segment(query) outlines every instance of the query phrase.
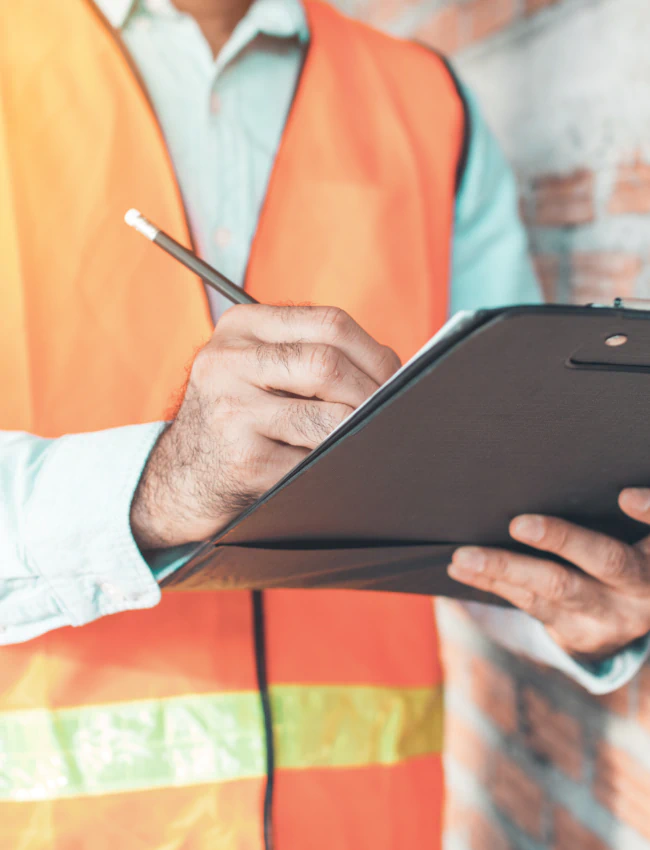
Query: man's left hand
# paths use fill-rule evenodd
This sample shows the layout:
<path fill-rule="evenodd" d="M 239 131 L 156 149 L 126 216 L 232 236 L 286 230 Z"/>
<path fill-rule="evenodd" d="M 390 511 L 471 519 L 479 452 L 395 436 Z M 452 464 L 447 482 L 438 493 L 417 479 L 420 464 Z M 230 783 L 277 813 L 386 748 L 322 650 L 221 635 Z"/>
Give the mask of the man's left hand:
<path fill-rule="evenodd" d="M 555 518 L 525 514 L 513 520 L 509 532 L 514 539 L 539 550 L 559 556 L 579 568 L 575 570 L 545 559 L 487 548 L 463 547 L 456 550 L 449 568 L 449 575 L 458 581 L 497 595 L 544 623 L 551 637 L 568 653 L 586 660 L 598 660 L 613 654 L 650 631 L 650 535 L 633 546 Z M 650 525 L 650 489 L 626 489 L 619 496 L 619 506 L 630 517 Z"/>

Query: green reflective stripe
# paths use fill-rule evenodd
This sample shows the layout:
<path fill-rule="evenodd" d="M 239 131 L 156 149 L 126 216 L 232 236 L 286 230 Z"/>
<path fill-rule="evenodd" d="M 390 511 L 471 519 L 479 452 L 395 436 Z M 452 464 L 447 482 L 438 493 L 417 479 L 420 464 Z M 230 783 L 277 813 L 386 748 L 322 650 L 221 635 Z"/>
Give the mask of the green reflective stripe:
<path fill-rule="evenodd" d="M 27 801 L 173 787 L 263 776 L 265 763 L 260 700 L 256 691 L 189 696 L 50 711 L 40 710 L 0 713 L 0 801 Z M 278 767 L 287 769 L 388 765 L 413 757 L 440 752 L 442 740 L 442 700 L 440 688 L 402 689 L 337 686 L 277 686 L 271 690 Z"/>

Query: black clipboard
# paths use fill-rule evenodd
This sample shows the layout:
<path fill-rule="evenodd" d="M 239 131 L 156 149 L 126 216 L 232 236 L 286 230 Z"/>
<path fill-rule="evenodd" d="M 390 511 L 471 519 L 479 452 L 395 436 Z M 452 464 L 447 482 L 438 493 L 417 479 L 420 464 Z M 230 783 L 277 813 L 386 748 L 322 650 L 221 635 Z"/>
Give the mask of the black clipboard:
<path fill-rule="evenodd" d="M 413 593 L 490 601 L 499 601 L 449 579 L 446 569 L 454 549 L 463 544 L 491 545 L 526 551 L 508 536 L 508 522 L 520 512 L 556 515 L 633 543 L 647 534 L 647 527 L 626 517 L 617 506 L 618 493 L 626 486 L 650 486 L 650 311 L 590 306 L 521 306 L 459 315 L 423 350 L 302 462 L 217 537 L 201 546 L 189 562 L 162 582 L 165 588 L 189 589 L 343 588 Z"/>

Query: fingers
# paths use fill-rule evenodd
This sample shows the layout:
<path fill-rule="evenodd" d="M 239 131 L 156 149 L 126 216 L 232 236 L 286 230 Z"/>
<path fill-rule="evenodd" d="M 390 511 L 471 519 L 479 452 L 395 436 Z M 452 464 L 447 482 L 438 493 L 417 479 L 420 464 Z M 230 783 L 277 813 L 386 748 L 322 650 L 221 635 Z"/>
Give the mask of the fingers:
<path fill-rule="evenodd" d="M 400 366 L 399 358 L 391 349 L 378 343 L 355 322 L 345 311 L 331 307 L 282 307 L 263 305 L 238 305 L 225 312 L 217 326 L 216 333 L 245 338 L 272 345 L 288 343 L 304 343 L 323 344 L 337 348 L 361 371 L 379 385 L 383 384 Z"/>
<path fill-rule="evenodd" d="M 267 401 L 257 408 L 256 426 L 258 433 L 272 440 L 292 446 L 310 450 L 317 446 L 348 416 L 354 411 L 351 407 L 343 404 L 335 404 L 314 400 L 304 400 L 276 397 L 269 397 Z"/>
<path fill-rule="evenodd" d="M 316 398 L 328 402 L 344 404 L 355 410 L 378 388 L 378 384 L 360 369 L 339 349 L 324 344 L 304 343 L 294 343 L 266 344 L 260 343 L 245 350 L 242 358 L 232 365 L 234 369 L 244 370 L 255 385 L 261 388 L 287 392 L 307 398 Z"/>
<path fill-rule="evenodd" d="M 622 491 L 619 497 L 619 505 L 626 514 L 637 521 L 650 525 L 650 489 L 646 488 L 629 488 Z M 650 535 L 648 535 L 636 545 L 635 549 L 641 556 L 643 563 L 645 563 L 645 570 L 641 571 L 647 576 L 650 571 Z"/>
<path fill-rule="evenodd" d="M 544 623 L 555 641 L 569 653 L 586 658 L 599 658 L 615 652 L 648 632 L 647 602 L 639 594 L 609 587 L 578 571 L 544 560 L 499 550 L 462 547 L 455 552 L 449 570 L 450 576 L 456 580 L 501 597 L 526 613 Z"/>
<path fill-rule="evenodd" d="M 265 458 L 263 474 L 260 482 L 263 486 L 261 487 L 259 495 L 270 489 L 289 472 L 303 460 L 310 453 L 309 449 L 276 443 L 269 450 Z"/>
<path fill-rule="evenodd" d="M 510 526 L 510 532 L 513 538 L 533 547 L 559 556 L 581 568 L 585 572 L 602 582 L 613 587 L 631 587 L 645 583 L 646 578 L 643 560 L 635 549 L 619 541 L 602 534 L 585 529 L 560 519 L 533 515 L 526 515 L 515 518 Z"/>
<path fill-rule="evenodd" d="M 636 520 L 650 525 L 650 489 L 636 488 L 629 488 L 622 491 L 619 497 L 619 504 L 621 508 L 627 515 Z"/>
<path fill-rule="evenodd" d="M 519 554 L 496 549 L 484 549 L 477 547 L 463 547 L 455 551 L 448 574 L 457 581 L 500 596 L 543 622 L 551 622 L 558 607 L 570 610 L 580 610 L 587 604 L 594 591 L 591 581 L 577 572 L 554 563 Z"/>

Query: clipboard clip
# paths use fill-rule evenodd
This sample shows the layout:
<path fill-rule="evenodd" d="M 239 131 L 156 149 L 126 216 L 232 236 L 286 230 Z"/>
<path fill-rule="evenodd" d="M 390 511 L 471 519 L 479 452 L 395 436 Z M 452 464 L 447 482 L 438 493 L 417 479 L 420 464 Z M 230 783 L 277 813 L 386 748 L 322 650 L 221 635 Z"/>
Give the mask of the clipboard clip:
<path fill-rule="evenodd" d="M 630 298 L 625 298 L 616 297 L 613 302 L 613 307 L 619 309 L 626 309 L 650 311 L 650 299 Z"/>
<path fill-rule="evenodd" d="M 621 316 L 620 320 L 613 317 L 608 328 L 601 328 L 596 338 L 588 336 L 568 360 L 568 365 L 574 368 L 603 369 L 620 369 L 650 372 L 650 347 L 648 343 L 649 331 L 647 317 L 639 317 L 642 322 Z M 616 297 L 609 309 L 639 311 L 650 315 L 650 299 Z M 607 305 L 591 303 L 588 307 L 607 309 Z"/>
<path fill-rule="evenodd" d="M 590 303 L 586 304 L 587 307 L 598 308 L 620 309 L 635 310 L 650 312 L 650 299 L 630 298 L 626 298 L 616 297 L 611 305 L 599 303 Z"/>

